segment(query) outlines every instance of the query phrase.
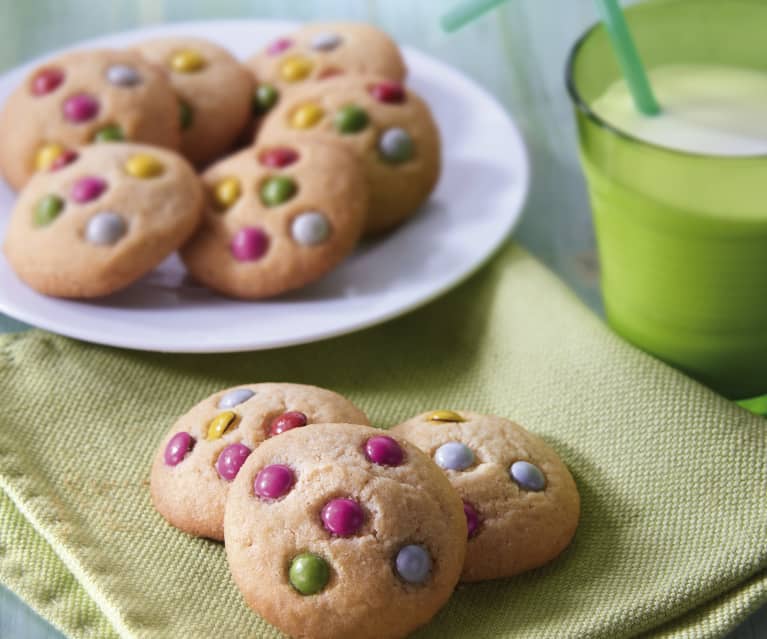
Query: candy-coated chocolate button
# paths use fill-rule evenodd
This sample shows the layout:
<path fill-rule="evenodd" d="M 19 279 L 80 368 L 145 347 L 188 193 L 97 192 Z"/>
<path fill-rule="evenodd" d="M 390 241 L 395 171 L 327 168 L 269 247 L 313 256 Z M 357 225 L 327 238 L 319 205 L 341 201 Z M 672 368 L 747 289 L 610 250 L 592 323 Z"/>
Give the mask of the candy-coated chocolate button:
<path fill-rule="evenodd" d="M 77 180 L 72 186 L 70 192 L 71 199 L 77 203 L 86 203 L 99 197 L 107 189 L 107 183 L 99 177 L 95 176 L 86 176 Z"/>
<path fill-rule="evenodd" d="M 72 150 L 65 150 L 56 157 L 50 165 L 50 170 L 55 171 L 60 169 L 72 163 L 79 157 L 78 153 Z"/>
<path fill-rule="evenodd" d="M 535 465 L 526 461 L 517 461 L 512 464 L 510 468 L 510 476 L 520 487 L 526 490 L 538 492 L 544 490 L 546 483 L 545 477 L 542 471 Z"/>
<path fill-rule="evenodd" d="M 260 154 L 259 159 L 262 165 L 273 168 L 283 168 L 296 162 L 300 155 L 293 149 L 285 147 L 276 147 L 264 151 Z"/>
<path fill-rule="evenodd" d="M 414 145 L 411 137 L 404 129 L 397 127 L 386 129 L 381 135 L 378 142 L 378 148 L 380 153 L 384 160 L 391 163 L 399 163 L 404 162 L 412 158 L 414 153 Z"/>
<path fill-rule="evenodd" d="M 53 194 L 49 194 L 40 199 L 35 207 L 33 220 L 36 226 L 46 226 L 56 219 L 64 207 L 64 200 L 58 196 Z"/>
<path fill-rule="evenodd" d="M 239 261 L 254 261 L 260 259 L 267 252 L 269 244 L 269 239 L 267 234 L 259 227 L 242 227 L 234 237 L 231 243 L 231 251 L 234 257 Z"/>
<path fill-rule="evenodd" d="M 341 43 L 341 39 L 339 35 L 331 32 L 323 32 L 314 36 L 311 41 L 311 48 L 315 50 L 325 51 L 329 51 L 337 47 Z"/>
<path fill-rule="evenodd" d="M 269 435 L 274 436 L 295 428 L 306 426 L 307 422 L 308 422 L 307 417 L 304 413 L 297 411 L 288 411 L 274 418 L 271 422 L 269 428 Z"/>
<path fill-rule="evenodd" d="M 383 81 L 369 87 L 369 91 L 374 98 L 380 102 L 387 103 L 401 103 L 405 101 L 405 93 L 404 89 L 400 83 L 393 81 Z"/>
<path fill-rule="evenodd" d="M 313 68 L 313 63 L 309 59 L 302 56 L 294 56 L 285 60 L 280 67 L 280 73 L 282 78 L 287 82 L 297 82 L 306 78 L 311 72 Z"/>
<path fill-rule="evenodd" d="M 304 129 L 313 127 L 321 120 L 324 115 L 324 110 L 318 105 L 314 103 L 306 103 L 294 111 L 290 118 L 290 123 L 291 127 L 299 129 Z"/>
<path fill-rule="evenodd" d="M 473 505 L 465 501 L 463 503 L 463 508 L 466 519 L 468 532 L 468 538 L 472 538 L 478 531 L 480 520 L 477 512 Z"/>
<path fill-rule="evenodd" d="M 222 210 L 230 208 L 239 198 L 241 194 L 241 185 L 238 178 L 231 176 L 222 179 L 215 184 L 214 189 L 214 197 L 217 207 Z"/>
<path fill-rule="evenodd" d="M 274 464 L 265 467 L 258 472 L 254 481 L 254 494 L 264 499 L 278 499 L 288 494 L 295 483 L 295 476 L 292 470 L 288 466 L 279 464 Z"/>
<path fill-rule="evenodd" d="M 328 583 L 330 576 L 330 570 L 326 561 L 317 555 L 310 553 L 302 553 L 294 558 L 289 569 L 289 579 L 292 586 L 302 595 L 312 595 L 321 591 Z"/>
<path fill-rule="evenodd" d="M 85 93 L 81 93 L 68 97 L 63 104 L 63 112 L 66 119 L 74 123 L 79 123 L 87 121 L 95 117 L 99 110 L 99 104 L 95 97 Z"/>
<path fill-rule="evenodd" d="M 291 224 L 291 234 L 294 240 L 299 244 L 307 246 L 317 245 L 325 241 L 330 236 L 330 225 L 327 219 L 322 213 L 314 211 L 298 214 Z"/>
<path fill-rule="evenodd" d="M 189 73 L 196 72 L 204 68 L 206 63 L 205 59 L 200 52 L 192 49 L 186 49 L 175 53 L 171 56 L 170 63 L 170 67 L 175 71 L 181 73 Z"/>
<path fill-rule="evenodd" d="M 320 80 L 342 75 L 344 72 L 343 70 L 337 67 L 326 67 L 318 72 L 317 79 Z"/>
<path fill-rule="evenodd" d="M 175 466 L 181 462 L 192 448 L 194 444 L 194 440 L 188 432 L 178 432 L 170 440 L 167 445 L 164 452 L 164 460 L 167 466 Z"/>
<path fill-rule="evenodd" d="M 124 140 L 124 135 L 121 126 L 114 124 L 110 124 L 100 129 L 94 134 L 93 139 L 94 142 L 112 142 Z"/>
<path fill-rule="evenodd" d="M 32 94 L 36 96 L 41 96 L 52 92 L 60 86 L 64 79 L 64 73 L 60 68 L 50 67 L 39 70 L 32 79 L 30 89 Z"/>
<path fill-rule="evenodd" d="M 475 458 L 473 451 L 467 446 L 460 442 L 453 441 L 444 444 L 437 449 L 434 455 L 435 462 L 444 469 L 449 470 L 464 470 L 474 464 Z"/>
<path fill-rule="evenodd" d="M 266 49 L 267 54 L 272 55 L 278 55 L 292 46 L 292 40 L 288 38 L 279 38 L 271 43 Z"/>
<path fill-rule="evenodd" d="M 261 201 L 267 206 L 274 206 L 279 205 L 287 201 L 295 194 L 297 189 L 294 180 L 286 176 L 274 176 L 264 181 L 261 186 L 260 191 Z"/>
<path fill-rule="evenodd" d="M 366 127 L 368 122 L 368 117 L 366 111 L 355 105 L 346 105 L 337 111 L 334 117 L 334 124 L 336 128 L 340 133 L 345 134 L 355 133 L 360 131 Z"/>
<path fill-rule="evenodd" d="M 370 437 L 365 444 L 365 454 L 368 460 L 379 465 L 392 466 L 399 466 L 403 461 L 404 457 L 404 453 L 398 442 L 391 437 L 383 435 Z"/>
<path fill-rule="evenodd" d="M 268 112 L 276 103 L 279 97 L 279 94 L 277 90 L 273 85 L 267 84 L 260 84 L 257 88 L 254 94 L 253 101 L 253 111 L 255 115 L 262 115 Z"/>
<path fill-rule="evenodd" d="M 207 439 L 212 440 L 219 439 L 230 429 L 237 419 L 237 414 L 229 410 L 218 415 L 209 422 L 207 433 Z"/>
<path fill-rule="evenodd" d="M 217 406 L 220 409 L 226 409 L 234 407 L 243 403 L 255 395 L 254 391 L 244 388 L 231 390 L 221 397 Z"/>
<path fill-rule="evenodd" d="M 457 423 L 466 421 L 457 413 L 450 410 L 438 410 L 431 413 L 427 416 L 427 420 L 431 422 L 453 422 Z"/>
<path fill-rule="evenodd" d="M 405 581 L 412 584 L 420 584 L 425 582 L 429 576 L 432 566 L 432 560 L 427 550 L 420 545 L 412 544 L 404 546 L 400 549 L 396 557 L 395 564 L 397 574 Z"/>
<path fill-rule="evenodd" d="M 137 71 L 132 67 L 124 64 L 116 64 L 108 67 L 106 74 L 107 79 L 112 85 L 123 87 L 131 87 L 141 83 L 141 77 Z"/>
<path fill-rule="evenodd" d="M 147 179 L 159 176 L 164 172 L 164 166 L 158 159 L 153 156 L 146 154 L 137 154 L 130 157 L 125 164 L 125 171 L 131 176 L 142 179 Z"/>
<path fill-rule="evenodd" d="M 253 451 L 242 443 L 234 443 L 223 449 L 216 463 L 216 466 L 219 476 L 226 481 L 232 481 L 236 476 L 249 455 Z"/>
<path fill-rule="evenodd" d="M 180 126 L 182 130 L 186 130 L 190 128 L 194 121 L 194 112 L 191 106 L 187 103 L 183 101 L 179 101 L 179 116 Z"/>
<path fill-rule="evenodd" d="M 127 231 L 127 226 L 125 221 L 122 216 L 116 213 L 107 211 L 98 213 L 89 220 L 85 232 L 85 237 L 90 243 L 98 245 L 111 245 L 117 242 Z"/>
<path fill-rule="evenodd" d="M 344 537 L 353 535 L 359 530 L 364 521 L 364 513 L 361 507 L 356 501 L 346 498 L 340 498 L 329 501 L 323 508 L 321 512 L 321 517 L 324 526 L 331 534 Z"/>
<path fill-rule="evenodd" d="M 54 163 L 65 151 L 64 147 L 57 143 L 49 143 L 40 147 L 36 153 L 35 158 L 35 168 L 38 170 L 46 170 L 51 168 Z"/>

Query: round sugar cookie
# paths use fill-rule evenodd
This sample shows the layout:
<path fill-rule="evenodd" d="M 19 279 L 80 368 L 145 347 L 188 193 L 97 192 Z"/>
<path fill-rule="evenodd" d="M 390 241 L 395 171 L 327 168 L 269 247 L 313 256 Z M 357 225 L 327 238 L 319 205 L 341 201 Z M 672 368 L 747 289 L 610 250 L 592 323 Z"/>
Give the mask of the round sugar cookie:
<path fill-rule="evenodd" d="M 309 424 L 339 420 L 366 425 L 368 420 L 364 413 L 345 398 L 331 391 L 312 386 L 286 383 L 260 383 L 242 385 L 220 391 L 201 401 L 177 420 L 158 447 L 151 471 L 151 495 L 155 507 L 169 523 L 189 534 L 223 540 L 224 507 L 228 490 L 246 458 L 264 441 L 293 429 Z"/>
<path fill-rule="evenodd" d="M 254 82 L 251 73 L 224 48 L 204 39 L 194 38 L 169 37 L 148 40 L 135 45 L 135 50 L 164 73 L 178 97 L 181 132 L 181 152 L 196 165 L 203 165 L 219 157 L 231 149 L 244 127 L 249 123 Z"/>
<path fill-rule="evenodd" d="M 390 639 L 403 637 L 427 622 L 450 597 L 462 568 L 466 544 L 466 524 L 460 500 L 440 469 L 413 445 L 377 429 L 346 424 L 319 424 L 292 431 L 263 444 L 250 456 L 229 491 L 225 519 L 226 550 L 232 575 L 248 606 L 289 636 L 319 639 Z"/>
<path fill-rule="evenodd" d="M 362 170 L 354 156 L 342 146 L 283 136 L 271 144 L 258 145 L 216 163 L 203 174 L 203 181 L 208 193 L 208 203 L 202 227 L 180 253 L 191 275 L 210 288 L 230 296 L 246 299 L 254 299 L 272 296 L 301 287 L 319 278 L 333 268 L 352 251 L 361 233 L 367 208 L 367 188 Z"/>
<path fill-rule="evenodd" d="M 370 204 L 365 230 L 365 234 L 375 234 L 393 228 L 415 213 L 426 200 L 436 185 L 441 167 L 439 131 L 427 105 L 414 93 L 396 82 L 379 77 L 356 75 L 333 78 L 301 87 L 282 100 L 277 108 L 265 118 L 257 139 L 261 143 L 267 143 L 288 133 L 344 144 L 356 154 L 365 170 L 370 194 Z"/>
<path fill-rule="evenodd" d="M 422 414 L 394 427 L 391 432 L 407 439 L 433 458 L 444 471 L 464 502 L 469 538 L 465 565 L 461 577 L 462 581 L 477 581 L 511 576 L 540 566 L 554 559 L 569 545 L 577 527 L 580 509 L 579 493 L 571 474 L 552 448 L 541 439 L 510 420 L 463 411 L 440 410 Z"/>
<path fill-rule="evenodd" d="M 174 152 L 152 146 L 124 143 L 85 146 L 68 152 L 66 164 L 35 175 L 20 194 L 10 219 L 4 243 L 4 252 L 15 273 L 34 289 L 46 295 L 71 298 L 88 298 L 106 295 L 123 288 L 151 270 L 188 239 L 200 223 L 203 209 L 203 192 L 197 175 L 186 160 Z"/>
<path fill-rule="evenodd" d="M 177 98 L 164 76 L 134 52 L 113 50 L 85 50 L 70 52 L 45 62 L 32 71 L 21 85 L 9 96 L 0 113 L 0 170 L 14 189 L 19 190 L 33 173 L 66 163 L 68 154 L 76 147 L 97 142 L 134 141 L 174 149 L 179 147 L 180 135 Z"/>
<path fill-rule="evenodd" d="M 339 75 L 362 73 L 371 73 L 398 81 L 404 80 L 407 70 L 401 54 L 395 42 L 384 32 L 370 24 L 350 22 L 329 22 L 308 24 L 269 43 L 262 51 L 248 59 L 245 63 L 255 77 L 257 84 L 253 100 L 253 108 L 255 116 L 262 116 L 275 106 L 281 96 L 286 95 L 293 89 L 305 83 Z"/>

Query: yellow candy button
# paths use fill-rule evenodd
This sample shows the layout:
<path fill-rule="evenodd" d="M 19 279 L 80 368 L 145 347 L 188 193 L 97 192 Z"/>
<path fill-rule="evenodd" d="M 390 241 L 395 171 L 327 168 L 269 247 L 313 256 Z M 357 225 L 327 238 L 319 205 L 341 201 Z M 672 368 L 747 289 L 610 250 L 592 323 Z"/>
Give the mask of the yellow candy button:
<path fill-rule="evenodd" d="M 137 178 L 146 179 L 156 177 L 160 175 L 164 172 L 164 167 L 162 163 L 152 156 L 144 154 L 137 154 L 129 158 L 125 165 L 125 171 L 130 175 Z"/>
<path fill-rule="evenodd" d="M 318 105 L 314 103 L 307 103 L 294 111 L 290 119 L 290 123 L 293 128 L 304 129 L 312 127 L 320 121 L 324 115 L 323 109 Z"/>
<path fill-rule="evenodd" d="M 221 438 L 234 423 L 237 417 L 236 413 L 229 411 L 225 411 L 214 418 L 208 425 L 207 438 L 209 440 L 213 440 Z"/>
<path fill-rule="evenodd" d="M 204 67 L 206 63 L 204 58 L 197 50 L 187 49 L 175 53 L 170 60 L 170 66 L 174 71 L 182 73 L 190 73 L 198 71 Z"/>
<path fill-rule="evenodd" d="M 228 177 L 217 182 L 214 188 L 214 195 L 215 201 L 219 208 L 225 209 L 231 207 L 241 195 L 241 188 L 240 181 L 235 177 Z"/>
<path fill-rule="evenodd" d="M 439 410 L 433 412 L 427 416 L 427 420 L 433 422 L 463 422 L 466 420 L 457 413 L 453 411 L 447 410 Z"/>
<path fill-rule="evenodd" d="M 313 63 L 307 58 L 300 56 L 295 56 L 287 59 L 280 65 L 280 73 L 282 78 L 287 82 L 297 82 L 306 78 L 311 72 L 313 68 Z"/>
<path fill-rule="evenodd" d="M 48 143 L 39 148 L 35 156 L 35 168 L 40 171 L 49 169 L 56 160 L 63 154 L 65 150 L 63 146 L 57 143 Z"/>

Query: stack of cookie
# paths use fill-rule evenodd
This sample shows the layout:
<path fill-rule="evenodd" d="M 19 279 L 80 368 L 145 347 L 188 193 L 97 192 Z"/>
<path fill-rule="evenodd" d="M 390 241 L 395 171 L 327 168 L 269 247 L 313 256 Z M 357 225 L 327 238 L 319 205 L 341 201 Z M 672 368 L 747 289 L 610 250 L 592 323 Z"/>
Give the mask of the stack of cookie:
<path fill-rule="evenodd" d="M 364 23 L 311 24 L 274 42 L 242 64 L 220 46 L 199 38 L 153 39 L 123 51 L 95 50 L 68 53 L 39 66 L 9 98 L 0 114 L 0 169 L 10 185 L 21 192 L 4 242 L 6 257 L 21 279 L 37 290 L 51 296 L 83 298 L 107 295 L 133 283 L 177 249 L 191 276 L 213 290 L 242 299 L 258 299 L 297 289 L 325 275 L 352 252 L 361 237 L 391 230 L 418 211 L 436 185 L 440 170 L 440 136 L 427 104 L 402 84 L 407 70 L 397 46 L 386 34 Z"/>
<path fill-rule="evenodd" d="M 151 469 L 151 492 L 154 505 L 167 521 L 189 534 L 224 540 L 232 576 L 249 607 L 289 636 L 317 639 L 392 639 L 403 637 L 427 622 L 446 603 L 459 580 L 469 582 L 513 576 L 551 561 L 570 544 L 579 519 L 579 495 L 572 476 L 553 450 L 540 439 L 508 419 L 443 409 L 424 413 L 386 431 L 371 428 L 365 414 L 345 398 L 325 389 L 285 383 L 247 385 L 223 390 L 200 402 L 174 424 L 159 446 Z"/>

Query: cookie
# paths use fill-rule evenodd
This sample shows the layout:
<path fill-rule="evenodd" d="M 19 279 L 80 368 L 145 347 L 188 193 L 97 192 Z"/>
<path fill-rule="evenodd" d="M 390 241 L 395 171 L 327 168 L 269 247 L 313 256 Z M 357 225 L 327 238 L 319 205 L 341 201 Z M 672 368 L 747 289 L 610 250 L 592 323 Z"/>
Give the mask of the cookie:
<path fill-rule="evenodd" d="M 346 424 L 317 424 L 305 429 L 293 430 L 262 445 L 250 456 L 232 486 L 227 500 L 225 520 L 226 551 L 232 575 L 248 606 L 289 636 L 317 639 L 385 639 L 403 637 L 428 621 L 450 597 L 461 571 L 466 545 L 466 525 L 460 500 L 438 467 L 414 446 L 377 429 Z"/>
<path fill-rule="evenodd" d="M 20 194 L 10 219 L 4 244 L 5 255 L 17 275 L 29 285 L 43 294 L 60 297 L 88 298 L 106 295 L 125 287 L 152 269 L 187 240 L 200 223 L 203 207 L 203 192 L 197 175 L 186 160 L 174 152 L 152 146 L 124 143 L 85 146 L 67 153 L 66 162 L 34 176 Z"/>
<path fill-rule="evenodd" d="M 415 213 L 435 187 L 440 171 L 440 140 L 438 130 L 427 105 L 414 93 L 398 83 L 378 77 L 357 75 L 333 78 L 296 89 L 265 119 L 258 136 L 259 142 L 266 143 L 289 132 L 344 144 L 358 156 L 366 173 L 370 194 L 370 205 L 365 230 L 365 234 L 374 234 L 393 228 Z"/>
<path fill-rule="evenodd" d="M 367 425 L 368 421 L 364 413 L 343 397 L 331 391 L 311 386 L 283 383 L 261 383 L 244 385 L 220 391 L 203 400 L 178 419 L 158 447 L 151 470 L 151 495 L 155 507 L 169 523 L 190 534 L 223 540 L 224 505 L 229 487 L 245 460 L 257 446 L 269 438 L 308 424 L 338 420 Z"/>
<path fill-rule="evenodd" d="M 135 48 L 143 57 L 165 73 L 180 102 L 181 152 L 196 165 L 204 165 L 221 156 L 231 148 L 240 133 L 250 121 L 252 95 L 254 82 L 251 73 L 225 49 L 209 41 L 198 38 L 158 38 L 139 43 Z"/>
<path fill-rule="evenodd" d="M 443 469 L 464 502 L 469 538 L 465 565 L 461 577 L 462 581 L 476 581 L 512 576 L 545 564 L 559 555 L 570 543 L 579 521 L 580 499 L 573 477 L 555 452 L 541 439 L 510 420 L 468 412 L 440 410 L 422 414 L 394 427 L 391 432 L 407 439 L 433 458 Z"/>
<path fill-rule="evenodd" d="M 192 276 L 210 288 L 230 296 L 248 299 L 268 297 L 301 287 L 319 278 L 330 270 L 352 251 L 361 233 L 367 208 L 367 189 L 362 171 L 352 154 L 340 145 L 325 144 L 303 139 L 299 141 L 282 136 L 277 142 L 248 149 L 215 164 L 202 176 L 209 195 L 203 226 L 181 252 L 182 258 Z"/>
<path fill-rule="evenodd" d="M 9 97 L 0 115 L 0 170 L 13 188 L 19 190 L 35 171 L 64 163 L 72 148 L 95 142 L 127 141 L 140 142 L 175 149 L 180 144 L 179 111 L 177 99 L 164 76 L 134 52 L 111 50 L 88 50 L 68 53 L 48 61 L 31 72 L 26 79 Z"/>
<path fill-rule="evenodd" d="M 397 81 L 404 80 L 407 70 L 397 45 L 387 34 L 369 24 L 349 22 L 309 24 L 268 44 L 263 51 L 248 59 L 245 64 L 252 71 L 257 83 L 253 104 L 255 116 L 265 115 L 278 101 L 280 96 L 305 83 L 338 75 L 354 73 L 371 73 Z"/>

